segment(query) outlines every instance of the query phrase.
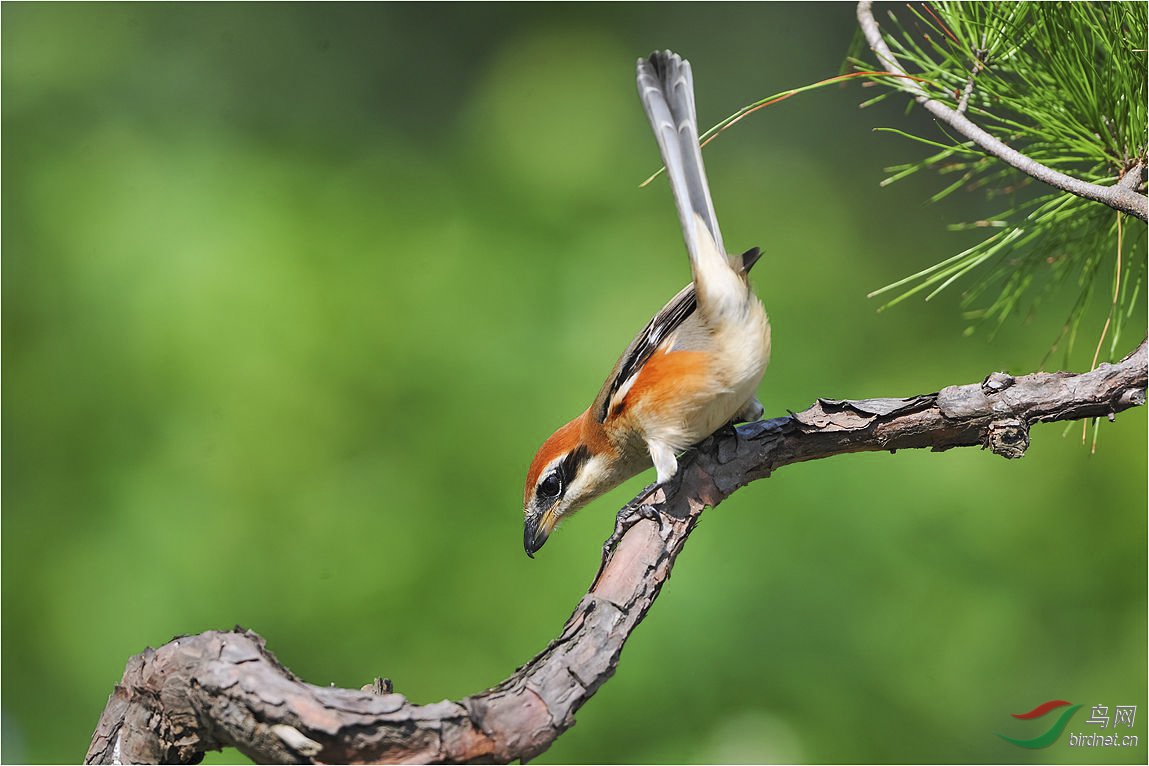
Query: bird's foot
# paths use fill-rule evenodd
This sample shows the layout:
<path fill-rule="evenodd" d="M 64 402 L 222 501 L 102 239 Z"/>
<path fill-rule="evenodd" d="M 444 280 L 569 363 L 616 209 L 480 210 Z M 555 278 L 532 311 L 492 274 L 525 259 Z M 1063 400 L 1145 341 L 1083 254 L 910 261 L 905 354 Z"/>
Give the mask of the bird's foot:
<path fill-rule="evenodd" d="M 640 521 L 645 520 L 655 521 L 658 525 L 661 534 L 664 524 L 661 514 L 657 508 L 646 503 L 628 503 L 617 514 L 614 532 L 603 545 L 603 555 L 607 555 L 620 541 L 625 534 Z"/>
<path fill-rule="evenodd" d="M 760 401 L 755 397 L 746 402 L 740 409 L 724 427 L 734 431 L 736 424 L 756 421 L 760 419 L 764 413 L 764 408 Z"/>

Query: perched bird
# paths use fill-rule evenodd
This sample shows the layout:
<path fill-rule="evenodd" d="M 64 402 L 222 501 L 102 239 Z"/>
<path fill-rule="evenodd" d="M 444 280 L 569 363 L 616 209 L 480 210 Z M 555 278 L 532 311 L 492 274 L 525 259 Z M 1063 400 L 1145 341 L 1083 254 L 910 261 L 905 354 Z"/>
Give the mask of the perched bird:
<path fill-rule="evenodd" d="M 666 50 L 637 62 L 637 87 L 661 151 L 682 228 L 692 270 L 692 283 L 674 296 L 630 343 L 588 409 L 555 432 L 541 445 L 528 470 L 524 495 L 524 548 L 530 557 L 541 548 L 557 523 L 597 497 L 654 464 L 659 484 L 668 481 L 678 471 L 677 454 L 707 438 L 726 423 L 757 419 L 763 411 L 755 395 L 770 354 L 770 327 L 764 307 L 748 284 L 747 273 L 760 256 L 756 248 L 736 257 L 725 253 L 702 162 L 689 62 Z"/>

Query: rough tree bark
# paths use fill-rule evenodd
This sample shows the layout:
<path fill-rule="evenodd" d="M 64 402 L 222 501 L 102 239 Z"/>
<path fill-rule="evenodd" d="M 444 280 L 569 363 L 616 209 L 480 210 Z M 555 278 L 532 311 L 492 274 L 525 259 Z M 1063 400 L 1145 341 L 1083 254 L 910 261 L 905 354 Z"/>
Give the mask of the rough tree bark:
<path fill-rule="evenodd" d="M 977 383 L 906 398 L 850 401 L 821 399 L 804 412 L 722 431 L 683 457 L 678 477 L 667 487 L 650 487 L 624 508 L 592 584 L 559 634 L 542 652 L 497 686 L 461 700 L 415 705 L 381 681 L 359 691 L 307 685 L 278 662 L 258 635 L 241 629 L 179 638 L 131 658 L 98 724 L 85 762 L 91 763 L 161 762 L 194 764 L 206 750 L 232 745 L 259 762 L 503 762 L 536 757 L 575 722 L 574 714 L 614 672 L 624 643 L 652 605 L 704 507 L 716 505 L 740 487 L 788 464 L 853 452 L 978 446 L 1010 459 L 1024 455 L 1032 423 L 1105 417 L 1146 402 L 1147 354 L 1145 341 L 1128 358 L 1082 374 L 1035 373 L 1017 378 L 996 372 Z"/>

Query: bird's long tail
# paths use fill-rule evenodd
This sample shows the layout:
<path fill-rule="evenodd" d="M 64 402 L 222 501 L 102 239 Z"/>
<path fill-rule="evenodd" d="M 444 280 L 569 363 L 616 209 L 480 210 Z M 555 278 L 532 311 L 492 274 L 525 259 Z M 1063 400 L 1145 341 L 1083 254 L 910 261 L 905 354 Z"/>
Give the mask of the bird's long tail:
<path fill-rule="evenodd" d="M 688 61 L 669 51 L 659 51 L 637 62 L 637 81 L 639 93 L 662 154 L 690 257 L 700 309 L 745 292 L 741 263 L 733 263 L 726 254 L 709 190 L 699 146 L 691 67 Z M 739 276 L 737 285 L 730 281 L 731 276 Z"/>

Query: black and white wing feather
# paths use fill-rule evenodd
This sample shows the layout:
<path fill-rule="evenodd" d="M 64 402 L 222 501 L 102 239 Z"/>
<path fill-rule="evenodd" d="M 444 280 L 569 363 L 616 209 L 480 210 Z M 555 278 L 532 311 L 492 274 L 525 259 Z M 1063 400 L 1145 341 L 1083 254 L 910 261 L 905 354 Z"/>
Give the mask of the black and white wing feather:
<path fill-rule="evenodd" d="M 594 415 L 599 422 L 604 422 L 614 403 L 615 395 L 627 385 L 651 356 L 697 309 L 697 304 L 694 283 L 685 287 L 668 302 L 630 343 L 608 378 L 592 406 Z M 743 273 L 748 272 L 761 257 L 760 248 L 752 248 L 741 255 Z"/>

